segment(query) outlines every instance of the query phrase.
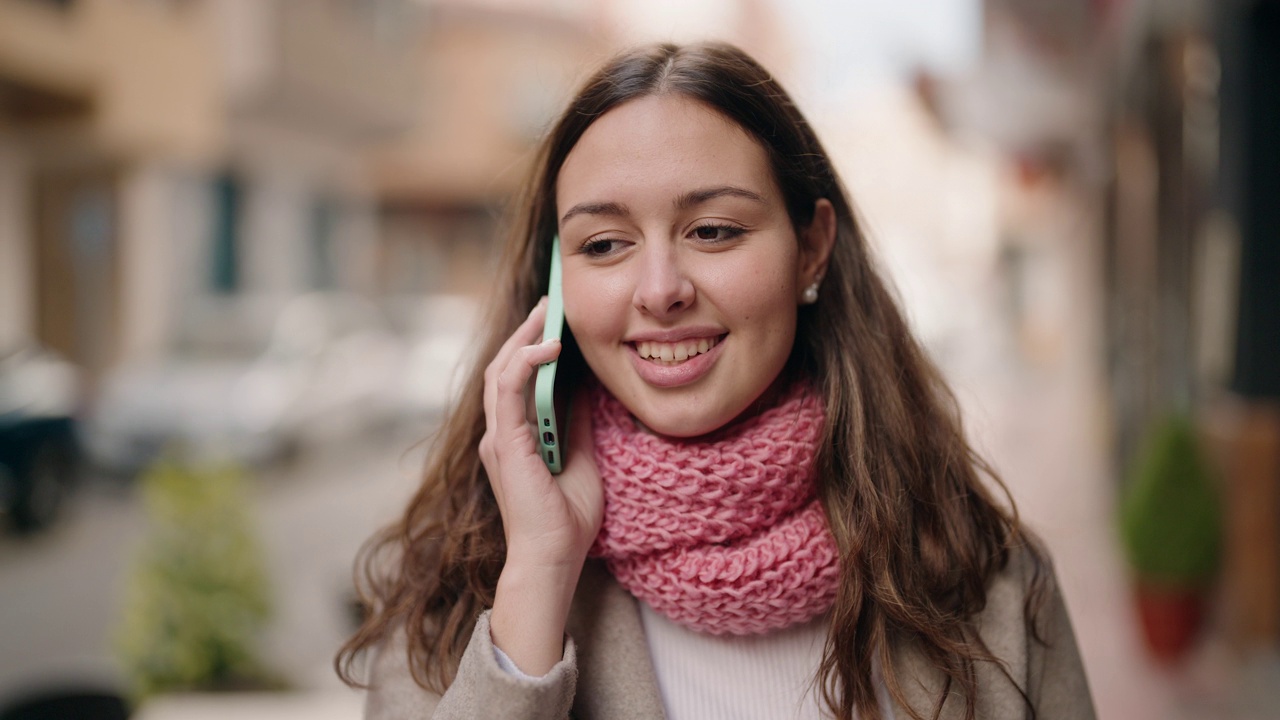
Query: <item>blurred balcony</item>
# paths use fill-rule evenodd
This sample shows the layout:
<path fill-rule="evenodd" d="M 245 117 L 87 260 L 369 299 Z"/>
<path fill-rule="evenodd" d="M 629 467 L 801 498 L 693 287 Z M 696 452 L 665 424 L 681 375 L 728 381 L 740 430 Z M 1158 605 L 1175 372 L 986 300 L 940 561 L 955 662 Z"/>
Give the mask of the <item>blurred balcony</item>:
<path fill-rule="evenodd" d="M 430 105 L 408 133 L 377 149 L 373 157 L 372 173 L 384 202 L 397 207 L 468 208 L 495 206 L 513 194 L 524 180 L 534 146 L 587 68 L 603 56 L 605 44 L 587 17 L 548 6 L 494 5 L 468 0 L 444 0 L 433 4 L 422 53 L 416 61 Z"/>
<path fill-rule="evenodd" d="M 220 89 L 209 38 L 194 7 L 174 4 L 111 0 L 78 0 L 74 2 L 38 2 L 34 0 L 8 0 L 0 3 L 0 123 L 35 151 L 69 159 L 105 156 L 109 158 L 158 155 L 202 159 L 216 152 L 221 141 Z"/>
<path fill-rule="evenodd" d="M 303 0 L 231 0 L 210 5 L 219 35 L 229 111 L 235 122 L 281 126 L 314 132 L 332 141 L 358 143 L 408 129 L 417 118 L 421 98 L 420 63 L 415 61 L 420 39 L 418 5 L 401 0 L 347 0 L 339 2 L 310 2 Z"/>

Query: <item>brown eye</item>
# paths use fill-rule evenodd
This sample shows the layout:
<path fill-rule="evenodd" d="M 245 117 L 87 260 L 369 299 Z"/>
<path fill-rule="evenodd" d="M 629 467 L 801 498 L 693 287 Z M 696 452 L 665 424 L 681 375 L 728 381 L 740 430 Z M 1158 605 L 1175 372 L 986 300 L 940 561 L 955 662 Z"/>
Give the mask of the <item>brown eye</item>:
<path fill-rule="evenodd" d="M 604 239 L 590 241 L 583 245 L 582 252 L 589 256 L 601 256 L 606 255 L 615 249 L 616 241 Z"/>
<path fill-rule="evenodd" d="M 741 235 L 744 231 L 742 228 L 729 225 L 704 225 L 695 228 L 692 234 L 696 239 L 705 241 L 718 242 L 726 241 Z"/>

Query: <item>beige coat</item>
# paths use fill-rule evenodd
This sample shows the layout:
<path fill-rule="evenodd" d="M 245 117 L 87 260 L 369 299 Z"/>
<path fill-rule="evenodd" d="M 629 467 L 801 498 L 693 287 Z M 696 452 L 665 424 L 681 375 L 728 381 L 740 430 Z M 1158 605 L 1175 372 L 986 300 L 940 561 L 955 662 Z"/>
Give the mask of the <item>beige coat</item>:
<path fill-rule="evenodd" d="M 461 662 L 456 680 L 443 697 L 420 688 L 409 675 L 403 634 L 394 637 L 373 655 L 365 717 L 371 720 L 401 720 L 433 718 L 496 718 L 515 720 L 612 719 L 641 720 L 664 718 L 664 712 L 635 599 L 620 587 L 599 561 L 588 561 L 577 590 L 569 621 L 565 657 L 547 675 L 535 681 L 521 680 L 506 673 L 496 664 L 486 613 L 481 616 Z M 1029 637 L 1022 614 L 1030 572 L 1025 558 L 1017 555 L 989 588 L 987 605 L 979 617 L 979 631 L 993 653 L 1007 664 L 1009 673 L 1025 691 L 1039 720 L 1086 720 L 1096 717 L 1070 621 L 1054 579 L 1039 622 L 1047 647 Z M 914 647 L 905 644 L 894 649 L 895 664 L 911 706 L 931 718 L 934 700 L 939 696 L 943 680 Z M 978 719 L 1031 717 L 1021 694 L 991 663 L 978 663 Z M 958 696 L 949 698 L 940 717 L 944 719 L 961 718 L 965 706 Z M 896 703 L 893 712 L 898 720 L 911 716 Z"/>

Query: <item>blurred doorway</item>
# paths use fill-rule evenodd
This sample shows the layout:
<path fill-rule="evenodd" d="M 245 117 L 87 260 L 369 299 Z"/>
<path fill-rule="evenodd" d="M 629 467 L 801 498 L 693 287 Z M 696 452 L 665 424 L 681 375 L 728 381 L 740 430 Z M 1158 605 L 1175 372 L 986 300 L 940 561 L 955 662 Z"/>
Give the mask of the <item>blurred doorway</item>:
<path fill-rule="evenodd" d="M 119 266 L 116 174 L 111 170 L 44 171 L 36 175 L 34 192 L 35 220 L 35 318 L 37 339 L 81 368 L 89 398 L 103 370 L 113 362 L 117 350 L 120 270 Z"/>

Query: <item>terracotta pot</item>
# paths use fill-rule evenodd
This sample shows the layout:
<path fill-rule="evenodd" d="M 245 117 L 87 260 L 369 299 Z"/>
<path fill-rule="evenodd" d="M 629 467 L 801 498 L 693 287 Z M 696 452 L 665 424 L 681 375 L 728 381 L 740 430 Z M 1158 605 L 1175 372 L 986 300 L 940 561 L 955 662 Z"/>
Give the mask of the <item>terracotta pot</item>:
<path fill-rule="evenodd" d="M 1158 663 L 1168 665 L 1176 663 L 1186 655 L 1198 637 L 1204 623 L 1207 601 L 1205 590 L 1198 587 L 1174 588 L 1153 586 L 1140 581 L 1136 589 L 1136 597 L 1139 615 L 1148 649 Z"/>

